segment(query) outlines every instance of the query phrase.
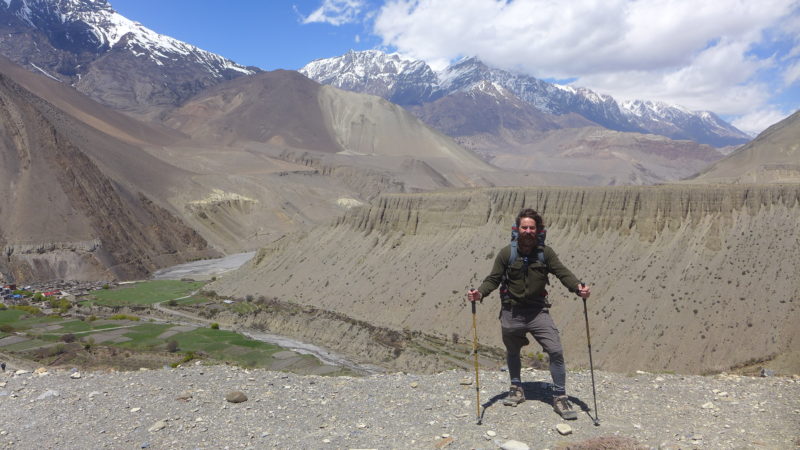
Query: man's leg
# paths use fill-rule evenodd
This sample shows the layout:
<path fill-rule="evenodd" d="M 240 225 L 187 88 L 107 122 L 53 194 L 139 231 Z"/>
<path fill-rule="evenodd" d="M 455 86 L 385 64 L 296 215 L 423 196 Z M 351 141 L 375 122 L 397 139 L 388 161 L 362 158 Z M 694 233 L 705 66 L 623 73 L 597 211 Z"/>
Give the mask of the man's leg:
<path fill-rule="evenodd" d="M 509 374 L 512 384 L 521 384 L 521 348 L 529 343 L 526 337 L 527 331 L 527 318 L 522 316 L 515 316 L 512 311 L 506 310 L 502 310 L 500 316 L 503 342 L 506 348 Z"/>
<path fill-rule="evenodd" d="M 522 347 L 527 344 L 527 340 L 524 335 L 520 336 L 519 334 L 507 334 L 504 332 L 502 337 L 507 351 L 507 363 L 511 384 L 521 384 L 521 357 L 520 352 Z"/>
<path fill-rule="evenodd" d="M 520 354 L 521 348 L 529 342 L 525 336 L 526 332 L 523 321 L 518 318 L 514 317 L 511 311 L 503 310 L 501 314 L 502 337 L 507 353 L 507 363 L 511 385 L 508 396 L 504 402 L 505 405 L 515 406 L 525 400 L 524 392 L 521 386 L 521 358 Z"/>
<path fill-rule="evenodd" d="M 543 310 L 535 317 L 531 323 L 531 332 L 536 340 L 542 347 L 549 357 L 549 367 L 553 383 L 553 391 L 554 395 L 566 395 L 566 372 L 563 351 L 558 331 L 551 317 L 547 311 Z"/>
<path fill-rule="evenodd" d="M 562 347 L 558 331 L 548 311 L 544 310 L 535 317 L 531 323 L 531 332 L 536 340 L 543 348 L 548 355 L 550 360 L 549 367 L 553 383 L 553 405 L 556 412 L 566 419 L 576 419 L 577 415 L 571 408 L 566 393 L 566 370 Z"/>

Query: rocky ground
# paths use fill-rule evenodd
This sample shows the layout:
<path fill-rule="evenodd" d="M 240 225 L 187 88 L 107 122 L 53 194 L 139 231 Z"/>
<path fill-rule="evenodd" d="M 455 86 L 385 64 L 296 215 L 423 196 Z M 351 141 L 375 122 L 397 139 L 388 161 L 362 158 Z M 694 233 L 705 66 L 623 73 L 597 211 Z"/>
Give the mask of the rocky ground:
<path fill-rule="evenodd" d="M 120 372 L 76 373 L 72 371 L 54 371 L 43 374 L 12 369 L 0 374 L 0 448 L 363 448 L 499 448 L 512 441 L 531 448 L 797 448 L 800 444 L 800 377 L 746 377 L 724 374 L 711 377 L 640 373 L 622 374 L 595 372 L 600 425 L 596 427 L 587 412 L 580 411 L 578 421 L 564 422 L 546 405 L 548 372 L 529 370 L 523 374 L 528 401 L 515 408 L 501 405 L 508 375 L 500 371 L 481 371 L 480 399 L 485 408 L 481 425 L 476 425 L 476 393 L 470 372 L 452 371 L 423 376 L 399 373 L 352 377 L 303 376 L 264 370 L 247 370 L 235 367 L 194 365 L 172 369 Z M 581 371 L 569 373 L 569 388 L 577 408 L 593 407 L 590 372 Z M 243 393 L 247 400 L 238 404 L 225 400 L 234 390 Z M 555 426 L 568 424 L 572 432 L 562 436 Z"/>

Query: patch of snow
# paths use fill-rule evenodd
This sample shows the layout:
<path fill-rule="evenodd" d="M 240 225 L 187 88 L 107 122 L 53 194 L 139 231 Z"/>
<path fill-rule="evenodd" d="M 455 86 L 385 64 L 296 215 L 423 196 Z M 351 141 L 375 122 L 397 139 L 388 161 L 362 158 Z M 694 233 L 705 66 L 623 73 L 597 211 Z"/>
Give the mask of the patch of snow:
<path fill-rule="evenodd" d="M 46 76 L 56 81 L 61 82 L 61 80 L 48 73 L 48 72 L 31 62 L 31 66 Z"/>
<path fill-rule="evenodd" d="M 364 203 L 356 199 L 345 197 L 337 199 L 337 206 L 342 207 L 348 209 L 355 207 L 362 206 Z"/>

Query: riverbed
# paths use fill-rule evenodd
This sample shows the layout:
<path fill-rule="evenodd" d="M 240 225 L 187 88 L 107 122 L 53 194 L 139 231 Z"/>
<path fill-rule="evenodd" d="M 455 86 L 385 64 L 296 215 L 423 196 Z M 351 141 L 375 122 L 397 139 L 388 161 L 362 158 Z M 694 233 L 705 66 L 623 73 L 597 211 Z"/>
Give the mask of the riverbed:
<path fill-rule="evenodd" d="M 347 368 L 357 373 L 366 374 L 381 372 L 380 368 L 375 366 L 359 364 L 341 355 L 315 345 L 298 341 L 284 336 L 250 330 L 235 329 L 235 331 L 252 339 L 273 344 L 300 354 L 311 354 L 325 364 Z M 246 263 L 254 256 L 256 252 L 247 252 L 214 259 L 195 261 L 162 269 L 154 273 L 153 279 L 164 280 L 191 278 L 197 280 L 204 280 L 236 269 Z M 156 308 L 165 313 L 180 317 L 180 322 L 206 326 L 210 321 L 189 313 L 168 308 L 161 304 L 155 304 Z"/>
<path fill-rule="evenodd" d="M 152 278 L 158 280 L 178 280 L 184 278 L 191 278 L 197 280 L 206 280 L 224 273 L 237 269 L 250 260 L 254 256 L 256 252 L 249 252 L 230 255 L 222 258 L 211 259 L 194 261 L 158 270 L 154 273 Z"/>

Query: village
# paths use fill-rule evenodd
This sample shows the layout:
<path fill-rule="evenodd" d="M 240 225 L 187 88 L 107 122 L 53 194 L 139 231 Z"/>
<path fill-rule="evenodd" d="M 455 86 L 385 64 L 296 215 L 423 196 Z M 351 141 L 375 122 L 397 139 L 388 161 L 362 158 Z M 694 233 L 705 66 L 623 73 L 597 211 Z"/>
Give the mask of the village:
<path fill-rule="evenodd" d="M 50 300 L 64 300 L 73 305 L 82 297 L 93 291 L 112 288 L 118 285 L 114 282 L 102 281 L 89 282 L 70 280 L 59 280 L 22 286 L 12 283 L 3 285 L 0 289 L 0 301 L 6 306 L 28 306 L 38 304 L 55 304 Z"/>

